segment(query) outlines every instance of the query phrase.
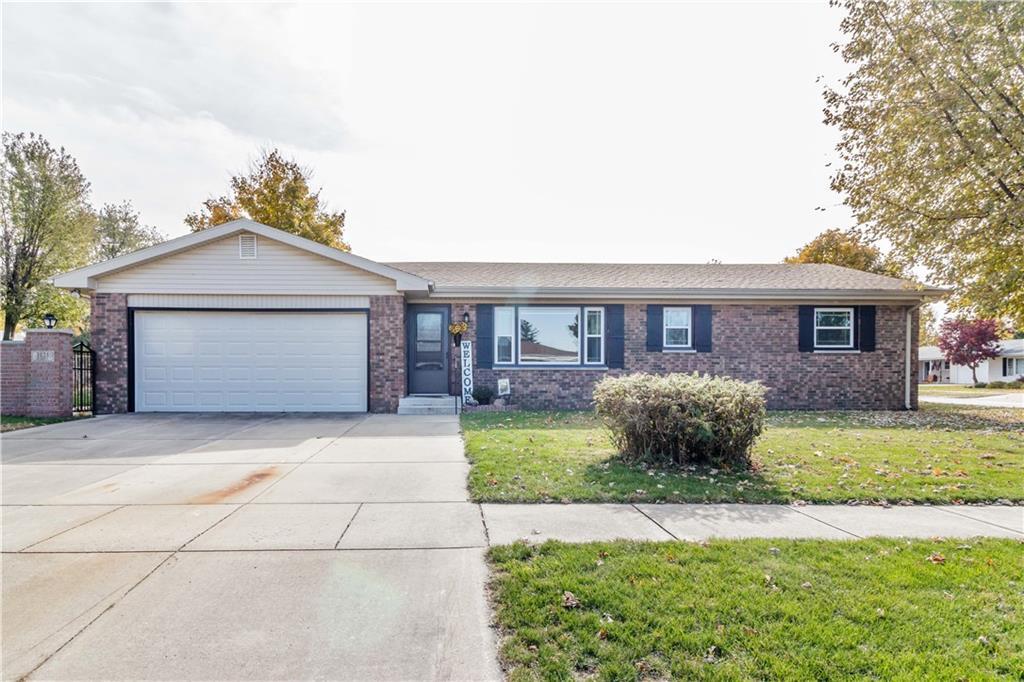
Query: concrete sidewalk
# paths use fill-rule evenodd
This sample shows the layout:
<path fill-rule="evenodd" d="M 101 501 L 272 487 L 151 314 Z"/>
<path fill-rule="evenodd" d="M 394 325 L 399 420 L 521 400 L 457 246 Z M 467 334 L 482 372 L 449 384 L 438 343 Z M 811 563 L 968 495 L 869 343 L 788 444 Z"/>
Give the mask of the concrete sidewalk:
<path fill-rule="evenodd" d="M 1024 539 L 1024 506 L 903 506 L 889 507 L 834 505 L 678 504 L 610 504 L 524 505 L 483 504 L 482 513 L 491 545 L 511 543 L 522 539 L 535 544 L 551 539 L 569 542 L 581 542 L 620 539 L 647 540 L 702 540 L 714 538 L 797 538 L 852 539 L 874 536 L 921 537 L 963 537 L 986 536 Z"/>
<path fill-rule="evenodd" d="M 996 395 L 980 397 L 963 397 L 965 398 L 926 395 L 919 395 L 919 402 L 962 405 L 984 407 L 1015 408 L 1024 409 L 1024 392 L 1018 391 L 1004 395 Z"/>

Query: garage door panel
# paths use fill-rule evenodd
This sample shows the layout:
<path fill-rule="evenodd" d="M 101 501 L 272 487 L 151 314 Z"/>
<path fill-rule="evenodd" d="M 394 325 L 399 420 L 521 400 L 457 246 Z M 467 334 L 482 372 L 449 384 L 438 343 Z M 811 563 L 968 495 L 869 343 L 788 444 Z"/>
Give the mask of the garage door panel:
<path fill-rule="evenodd" d="M 137 311 L 135 315 L 136 409 L 142 411 L 366 411 L 367 392 L 367 321 L 364 313 L 264 313 L 225 311 Z"/>

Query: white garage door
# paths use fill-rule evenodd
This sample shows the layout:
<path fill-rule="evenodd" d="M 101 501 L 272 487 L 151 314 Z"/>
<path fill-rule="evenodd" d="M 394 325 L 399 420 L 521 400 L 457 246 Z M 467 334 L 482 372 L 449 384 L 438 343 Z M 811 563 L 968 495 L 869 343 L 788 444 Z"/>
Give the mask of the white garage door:
<path fill-rule="evenodd" d="M 134 318 L 135 410 L 141 411 L 367 411 L 367 315 L 360 313 L 136 311 Z"/>

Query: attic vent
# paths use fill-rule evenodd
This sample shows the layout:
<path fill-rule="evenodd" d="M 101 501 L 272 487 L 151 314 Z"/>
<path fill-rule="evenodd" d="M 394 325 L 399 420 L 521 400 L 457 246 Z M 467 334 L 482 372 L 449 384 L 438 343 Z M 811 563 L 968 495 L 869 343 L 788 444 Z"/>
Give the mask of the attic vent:
<path fill-rule="evenodd" d="M 239 259 L 256 259 L 257 255 L 257 239 L 256 235 L 245 234 L 239 236 Z"/>

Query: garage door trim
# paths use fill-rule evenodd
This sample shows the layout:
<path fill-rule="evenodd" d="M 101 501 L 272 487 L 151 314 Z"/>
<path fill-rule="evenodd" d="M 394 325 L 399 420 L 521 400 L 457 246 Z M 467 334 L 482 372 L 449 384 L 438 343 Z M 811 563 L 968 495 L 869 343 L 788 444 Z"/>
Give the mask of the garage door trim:
<path fill-rule="evenodd" d="M 131 413 L 135 412 L 135 373 L 136 368 L 135 347 L 135 311 L 192 312 L 250 313 L 270 314 L 309 313 L 357 313 L 364 314 L 366 318 L 367 351 L 366 366 L 366 407 L 369 412 L 371 404 L 370 396 L 372 383 L 372 372 L 370 358 L 370 309 L 366 308 L 241 308 L 156 307 L 128 307 L 126 311 L 127 319 L 127 339 L 128 389 L 127 410 Z"/>

